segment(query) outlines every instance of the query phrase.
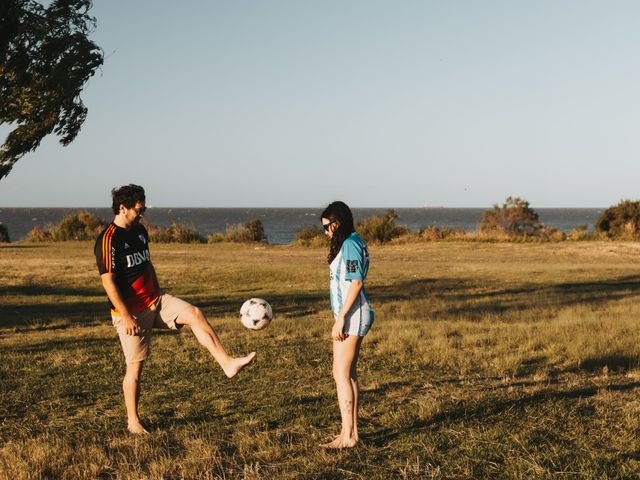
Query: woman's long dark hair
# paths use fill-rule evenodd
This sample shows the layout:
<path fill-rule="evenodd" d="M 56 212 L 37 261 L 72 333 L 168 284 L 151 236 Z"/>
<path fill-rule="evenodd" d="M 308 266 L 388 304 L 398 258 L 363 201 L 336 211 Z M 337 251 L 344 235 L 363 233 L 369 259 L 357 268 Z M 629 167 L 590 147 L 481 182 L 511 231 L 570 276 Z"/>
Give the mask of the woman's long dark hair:
<path fill-rule="evenodd" d="M 337 222 L 338 225 L 334 232 L 330 242 L 330 247 L 328 257 L 328 263 L 332 262 L 338 254 L 344 241 L 349 235 L 355 231 L 354 223 L 352 213 L 349 207 L 343 201 L 334 201 L 325 208 L 320 217 L 324 218 L 332 222 Z"/>

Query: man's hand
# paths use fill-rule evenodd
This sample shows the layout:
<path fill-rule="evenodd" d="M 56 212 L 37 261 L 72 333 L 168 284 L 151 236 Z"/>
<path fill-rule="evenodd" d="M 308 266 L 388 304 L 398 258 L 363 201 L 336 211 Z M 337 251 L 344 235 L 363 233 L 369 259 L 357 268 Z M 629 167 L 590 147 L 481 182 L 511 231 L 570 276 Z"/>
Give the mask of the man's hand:
<path fill-rule="evenodd" d="M 118 288 L 115 282 L 115 274 L 111 272 L 101 274 L 101 280 L 104 288 L 112 304 L 122 319 L 124 328 L 126 335 L 136 335 L 140 333 L 140 328 L 135 318 L 129 313 Z"/>
<path fill-rule="evenodd" d="M 122 316 L 124 323 L 125 333 L 132 336 L 137 335 L 140 331 L 139 325 L 134 317 L 129 314 Z"/>

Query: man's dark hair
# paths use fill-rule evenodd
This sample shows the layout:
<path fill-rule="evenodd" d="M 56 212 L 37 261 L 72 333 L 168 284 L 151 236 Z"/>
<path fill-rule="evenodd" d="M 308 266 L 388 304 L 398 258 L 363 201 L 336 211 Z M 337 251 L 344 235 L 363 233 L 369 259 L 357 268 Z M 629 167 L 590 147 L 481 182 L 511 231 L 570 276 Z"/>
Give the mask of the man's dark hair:
<path fill-rule="evenodd" d="M 112 211 L 117 215 L 120 210 L 120 205 L 124 205 L 128 209 L 132 208 L 139 202 L 145 202 L 145 192 L 143 187 L 133 184 L 129 184 L 112 190 Z"/>

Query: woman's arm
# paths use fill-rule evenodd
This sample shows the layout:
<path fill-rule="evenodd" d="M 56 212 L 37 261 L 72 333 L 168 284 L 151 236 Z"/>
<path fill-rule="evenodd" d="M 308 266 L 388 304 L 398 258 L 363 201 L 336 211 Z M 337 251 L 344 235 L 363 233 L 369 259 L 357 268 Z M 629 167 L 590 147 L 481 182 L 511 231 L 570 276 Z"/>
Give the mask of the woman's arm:
<path fill-rule="evenodd" d="M 363 287 L 363 281 L 354 279 L 350 281 L 350 285 L 342 308 L 338 315 L 332 330 L 332 339 L 339 341 L 344 341 L 347 337 L 343 332 L 345 321 L 345 316 L 351 309 L 359 295 Z"/>

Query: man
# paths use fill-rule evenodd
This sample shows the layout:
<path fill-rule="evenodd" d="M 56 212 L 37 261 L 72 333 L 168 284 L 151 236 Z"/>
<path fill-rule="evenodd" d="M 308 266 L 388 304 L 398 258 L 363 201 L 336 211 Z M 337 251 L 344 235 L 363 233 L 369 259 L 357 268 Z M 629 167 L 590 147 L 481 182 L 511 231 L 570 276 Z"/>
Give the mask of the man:
<path fill-rule="evenodd" d="M 228 378 L 235 376 L 240 370 L 254 359 L 255 351 L 242 358 L 234 358 L 227 354 L 213 329 L 200 309 L 180 299 L 167 294 L 160 290 L 155 270 L 150 260 L 148 232 L 140 223 L 146 209 L 144 188 L 132 184 L 112 190 L 114 220 L 98 237 L 94 250 L 101 279 L 111 305 L 112 320 L 120 339 L 126 362 L 126 373 L 122 384 L 128 420 L 128 430 L 134 434 L 148 433 L 141 423 L 138 414 L 138 402 L 142 367 L 150 352 L 151 334 L 153 328 L 178 329 L 185 325 L 189 326 L 199 342 L 206 348 L 220 365 Z"/>

